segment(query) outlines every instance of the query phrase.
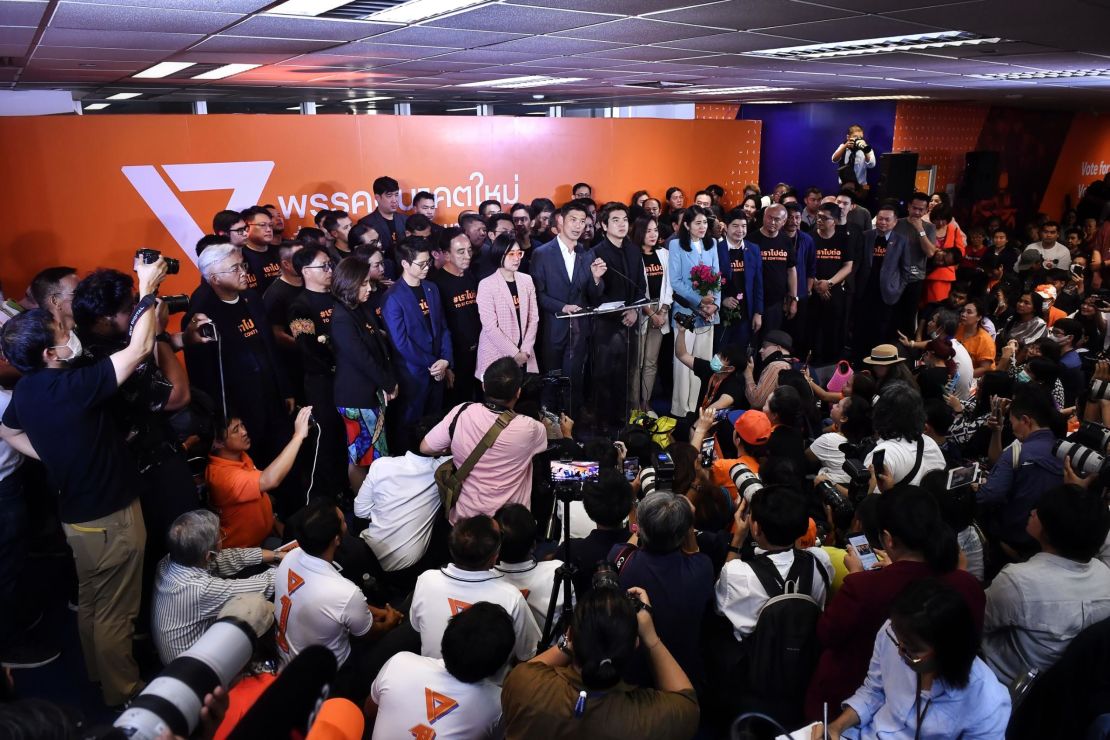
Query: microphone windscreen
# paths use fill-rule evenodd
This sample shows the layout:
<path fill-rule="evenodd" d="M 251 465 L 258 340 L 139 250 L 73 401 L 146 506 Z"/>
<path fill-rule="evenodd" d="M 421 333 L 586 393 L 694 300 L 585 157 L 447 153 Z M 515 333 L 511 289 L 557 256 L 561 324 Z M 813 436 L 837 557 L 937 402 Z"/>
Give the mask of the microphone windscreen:
<path fill-rule="evenodd" d="M 362 710 L 350 700 L 342 698 L 333 698 L 324 702 L 309 731 L 306 740 L 358 740 L 362 738 L 365 725 L 365 720 Z"/>
<path fill-rule="evenodd" d="M 325 646 L 313 645 L 300 652 L 282 671 L 270 687 L 262 693 L 229 735 L 229 740 L 255 740 L 259 738 L 286 738 L 295 732 L 302 737 L 307 731 L 309 721 L 326 688 L 336 675 L 338 667 L 334 654 Z"/>

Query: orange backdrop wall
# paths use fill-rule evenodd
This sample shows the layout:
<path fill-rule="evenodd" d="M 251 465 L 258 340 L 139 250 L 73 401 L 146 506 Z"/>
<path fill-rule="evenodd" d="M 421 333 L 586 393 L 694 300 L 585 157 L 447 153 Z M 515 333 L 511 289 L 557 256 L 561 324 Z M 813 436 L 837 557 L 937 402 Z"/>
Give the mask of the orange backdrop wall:
<path fill-rule="evenodd" d="M 182 274 L 167 283 L 166 292 L 189 292 L 196 284 L 193 244 L 211 229 L 211 215 L 222 209 L 272 202 L 288 215 L 287 235 L 312 222 L 312 214 L 323 207 L 348 210 L 356 219 L 372 210 L 371 182 L 384 173 L 399 179 L 405 208 L 417 190 L 432 190 L 439 199 L 439 220 L 444 223 L 488 197 L 509 202 L 543 196 L 562 202 L 579 179 L 593 184 L 597 201 L 626 200 L 641 187 L 660 197 L 668 186 L 681 186 L 691 200 L 694 191 L 716 181 L 730 191 L 756 179 L 759 165 L 759 121 L 711 120 L 420 117 L 161 115 L 0 119 L 0 160 L 5 164 L 0 191 L 7 206 L 0 238 L 0 274 L 7 296 L 19 296 L 34 273 L 48 265 L 69 264 L 84 272 L 101 265 L 125 270 L 136 247 L 152 247 L 182 260 Z"/>
<path fill-rule="evenodd" d="M 1040 208 L 1055 219 L 1063 211 L 1066 201 L 1074 208 L 1088 185 L 1110 173 L 1110 118 L 1091 114 L 1079 114 L 1074 119 L 1066 137 Z"/>

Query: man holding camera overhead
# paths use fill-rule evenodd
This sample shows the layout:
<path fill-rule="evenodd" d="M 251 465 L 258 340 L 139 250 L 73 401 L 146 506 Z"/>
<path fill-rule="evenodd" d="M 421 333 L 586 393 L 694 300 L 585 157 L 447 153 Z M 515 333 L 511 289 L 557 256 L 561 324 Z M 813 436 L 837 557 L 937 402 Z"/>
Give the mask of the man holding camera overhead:
<path fill-rule="evenodd" d="M 273 336 L 262 300 L 256 292 L 247 290 L 250 267 L 244 260 L 241 249 L 226 243 L 207 247 L 197 259 L 203 282 L 192 294 L 188 311 L 182 322 L 187 325 L 198 312 L 207 315 L 215 326 L 217 341 L 185 348 L 186 365 L 192 384 L 210 395 L 221 415 L 225 408 L 242 420 L 253 436 L 252 456 L 259 468 L 265 468 L 281 451 L 292 435 L 293 393 L 277 359 Z M 286 515 L 296 508 L 297 503 L 278 493 L 279 514 Z"/>
<path fill-rule="evenodd" d="M 146 530 L 138 500 L 139 486 L 137 471 L 107 406 L 119 388 L 152 353 L 157 326 L 155 293 L 166 274 L 166 262 L 159 258 L 152 262 L 136 259 L 140 299 L 130 317 L 131 339 L 125 347 L 89 367 L 73 368 L 74 361 L 83 354 L 81 343 L 74 331 L 59 326 L 49 314 L 38 308 L 11 318 L 4 327 L 0 341 L 7 362 L 23 373 L 0 425 L 0 436 L 21 453 L 42 460 L 58 493 L 59 515 L 75 561 L 79 585 L 78 627 L 89 678 L 100 683 L 106 705 L 121 706 L 144 687 L 130 650 L 138 610 Z"/>

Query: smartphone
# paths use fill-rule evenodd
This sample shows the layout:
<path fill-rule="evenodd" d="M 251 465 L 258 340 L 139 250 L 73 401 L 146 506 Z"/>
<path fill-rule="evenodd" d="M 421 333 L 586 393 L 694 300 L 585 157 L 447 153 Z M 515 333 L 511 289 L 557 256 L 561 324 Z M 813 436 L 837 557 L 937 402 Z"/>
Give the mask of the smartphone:
<path fill-rule="evenodd" d="M 947 485 L 947 490 L 953 490 L 970 484 L 978 480 L 979 476 L 979 463 L 973 463 L 972 465 L 951 469 L 948 474 Z"/>
<path fill-rule="evenodd" d="M 624 475 L 629 482 L 634 481 L 638 475 L 641 467 L 638 458 L 626 458 L 623 464 Z"/>
<path fill-rule="evenodd" d="M 550 473 L 552 482 L 558 483 L 563 482 L 581 482 L 597 479 L 600 465 L 597 461 L 550 461 Z"/>
<path fill-rule="evenodd" d="M 715 439 L 711 434 L 702 441 L 700 451 L 702 455 L 712 459 L 715 457 Z"/>
<path fill-rule="evenodd" d="M 860 532 L 855 534 L 849 534 L 848 541 L 856 551 L 865 570 L 870 570 L 878 564 L 878 559 L 873 550 L 866 536 Z"/>
<path fill-rule="evenodd" d="M 873 452 L 872 459 L 872 466 L 876 476 L 877 477 L 882 474 L 885 464 L 885 449 L 877 449 Z"/>

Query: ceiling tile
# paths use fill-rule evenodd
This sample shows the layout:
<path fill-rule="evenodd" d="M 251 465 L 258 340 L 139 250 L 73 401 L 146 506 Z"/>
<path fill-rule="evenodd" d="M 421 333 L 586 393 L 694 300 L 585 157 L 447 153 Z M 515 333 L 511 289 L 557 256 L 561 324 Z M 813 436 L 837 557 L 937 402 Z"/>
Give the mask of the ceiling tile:
<path fill-rule="evenodd" d="M 638 72 L 652 74 L 682 74 L 687 73 L 712 74 L 716 68 L 702 65 L 686 65 L 670 63 L 660 63 L 643 62 L 628 64 L 615 69 L 613 71 L 630 72 Z"/>
<path fill-rule="evenodd" d="M 0 3 L 0 24 L 15 26 L 38 26 L 48 5 L 46 1 L 38 1 L 32 2 L 18 1 L 8 2 Z"/>
<path fill-rule="evenodd" d="M 278 39 L 225 35 L 210 37 L 192 47 L 190 51 L 221 52 L 252 52 L 275 53 L 305 53 L 333 46 L 334 42 L 329 41 L 294 39 Z"/>
<path fill-rule="evenodd" d="M 294 55 L 287 53 L 224 52 L 190 51 L 174 55 L 166 61 L 172 61 L 217 64 L 240 63 L 265 64 L 275 64 L 289 59 Z"/>
<path fill-rule="evenodd" d="M 410 26 L 405 28 L 390 31 L 373 39 L 374 43 L 407 44 L 422 46 L 434 46 L 466 49 L 486 46 L 521 38 L 527 34 L 520 33 L 488 32 L 474 30 L 463 33 L 458 30 L 425 26 Z"/>
<path fill-rule="evenodd" d="M 221 12 L 246 13 L 253 12 L 273 4 L 273 0 L 81 0 L 90 4 L 101 5 L 154 7 L 158 8 Z"/>
<path fill-rule="evenodd" d="M 62 46 L 44 46 L 40 44 L 34 50 L 33 58 L 92 60 L 129 60 L 151 62 L 164 59 L 168 53 L 163 50 L 138 49 L 104 48 L 89 48 Z"/>
<path fill-rule="evenodd" d="M 583 11 L 621 15 L 638 15 L 685 6 L 689 6 L 705 4 L 705 0 L 680 2 L 673 0 L 559 0 L 558 4 L 561 9 Z M 551 0 L 512 0 L 513 4 L 548 8 L 552 5 Z"/>
<path fill-rule="evenodd" d="M 308 54 L 291 57 L 280 64 L 284 66 L 325 67 L 334 68 L 368 68 L 376 66 L 382 66 L 397 62 L 394 58 L 325 54 L 319 53 L 317 54 Z"/>
<path fill-rule="evenodd" d="M 396 29 L 397 25 L 378 23 L 261 14 L 247 18 L 226 32 L 234 35 L 273 38 L 331 40 L 336 42 L 360 40 Z"/>
<path fill-rule="evenodd" d="M 419 59 L 453 51 L 456 49 L 444 47 L 409 46 L 396 44 L 388 44 L 373 42 L 353 42 L 329 50 L 329 54 L 352 56 L 360 56 L 395 59 Z"/>
<path fill-rule="evenodd" d="M 759 33 L 737 32 L 672 42 L 662 44 L 671 48 L 692 49 L 702 51 L 711 51 L 723 53 L 742 53 L 757 50 L 798 44 L 798 39 Z"/>
<path fill-rule="evenodd" d="M 521 53 L 498 50 L 478 49 L 469 49 L 442 55 L 436 58 L 440 60 L 492 64 L 507 64 L 528 61 L 540 58 L 537 54 Z"/>
<path fill-rule="evenodd" d="M 239 14 L 204 12 L 142 7 L 98 5 L 64 1 L 59 3 L 50 21 L 50 29 L 65 28 L 87 30 L 97 30 L 208 34 L 213 33 L 238 21 L 243 16 Z"/>
<path fill-rule="evenodd" d="M 536 36 L 502 43 L 486 48 L 490 50 L 501 50 L 519 52 L 532 52 L 549 56 L 577 54 L 621 48 L 626 45 L 604 42 L 561 38 L 550 36 Z"/>
<path fill-rule="evenodd" d="M 854 11 L 802 2 L 775 0 L 728 0 L 654 14 L 650 18 L 704 26 L 711 26 L 744 30 L 781 25 L 787 22 L 798 23 L 832 19 L 855 15 Z"/>
<path fill-rule="evenodd" d="M 715 35 L 725 31 L 682 24 L 669 23 L 638 18 L 627 18 L 556 33 L 551 35 L 564 37 L 616 42 L 622 42 L 642 44 L 681 40 L 690 38 Z"/>
<path fill-rule="evenodd" d="M 702 52 L 655 46 L 633 46 L 620 49 L 615 49 L 589 53 L 582 56 L 631 61 L 667 61 L 679 59 L 695 58 L 714 55 L 710 52 Z"/>
<path fill-rule="evenodd" d="M 812 43 L 826 43 L 862 39 L 879 38 L 891 36 L 926 33 L 945 29 L 944 27 L 914 23 L 877 16 L 868 16 L 861 18 L 848 18 L 784 25 L 761 29 L 780 35 L 803 40 Z M 934 16 L 932 20 L 940 20 L 940 16 Z"/>
<path fill-rule="evenodd" d="M 131 48 L 142 49 L 179 50 L 187 47 L 204 37 L 200 34 L 166 33 L 131 31 L 80 30 L 47 28 L 40 42 L 44 45 L 107 48 Z"/>
<path fill-rule="evenodd" d="M 11 45 L 23 45 L 25 48 L 32 41 L 36 32 L 36 28 L 20 27 L 10 27 L 0 26 L 0 44 Z"/>
<path fill-rule="evenodd" d="M 866 13 L 884 14 L 910 10 L 918 8 L 939 8 L 943 6 L 961 4 L 968 4 L 966 0 L 837 0 L 836 5 L 845 9 Z M 974 2 L 983 3 L 988 0 L 972 0 Z"/>
<path fill-rule="evenodd" d="M 569 68 L 598 69 L 622 68 L 630 63 L 626 60 L 616 60 L 578 55 L 570 56 L 548 57 L 531 62 L 521 63 L 522 66 L 543 66 L 547 65 L 556 66 L 565 66 Z"/>
<path fill-rule="evenodd" d="M 380 67 L 384 72 L 391 74 L 409 73 L 414 75 L 439 74 L 450 72 L 458 72 L 483 68 L 489 65 L 443 61 L 437 57 L 432 59 L 413 61 L 394 62 Z"/>
<path fill-rule="evenodd" d="M 506 29 L 528 34 L 550 33 L 562 30 L 595 24 L 607 20 L 611 20 L 612 16 L 599 14 L 557 10 L 546 7 L 525 6 L 502 4 L 490 4 L 435 20 L 429 21 L 425 25 L 465 30 L 481 30 L 498 31 Z"/>

